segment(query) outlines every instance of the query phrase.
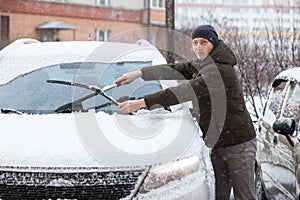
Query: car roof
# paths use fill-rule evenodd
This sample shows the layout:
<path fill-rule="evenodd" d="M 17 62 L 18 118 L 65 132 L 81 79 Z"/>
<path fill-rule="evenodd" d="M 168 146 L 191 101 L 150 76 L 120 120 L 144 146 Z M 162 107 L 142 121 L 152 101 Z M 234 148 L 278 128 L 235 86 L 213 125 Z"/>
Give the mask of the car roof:
<path fill-rule="evenodd" d="M 291 81 L 295 82 L 300 85 L 300 67 L 296 67 L 294 68 L 288 69 L 283 71 L 278 74 L 273 82 L 272 86 L 274 87 L 278 86 L 281 82 Z"/>
<path fill-rule="evenodd" d="M 19 39 L 6 47 L 0 51 L 0 70 L 4 72 L 0 74 L 0 85 L 6 83 L 20 75 L 24 74 L 43 67 L 61 63 L 84 62 L 102 62 L 106 63 L 131 61 L 146 62 L 150 61 L 154 64 L 161 64 L 166 63 L 165 59 L 158 50 L 158 49 L 145 40 L 140 40 L 135 43 L 106 42 L 90 41 L 76 41 L 54 42 L 41 42 L 31 39 Z"/>

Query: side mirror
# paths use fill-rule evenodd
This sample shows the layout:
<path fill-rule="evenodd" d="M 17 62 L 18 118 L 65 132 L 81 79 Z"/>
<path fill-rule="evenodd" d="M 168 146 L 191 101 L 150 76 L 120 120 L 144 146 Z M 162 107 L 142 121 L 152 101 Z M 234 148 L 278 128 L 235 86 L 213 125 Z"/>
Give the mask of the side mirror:
<path fill-rule="evenodd" d="M 295 130 L 295 120 L 291 118 L 284 118 L 284 117 L 277 120 L 273 123 L 273 130 L 277 133 L 285 136 L 290 144 L 292 145 L 290 146 L 294 146 L 295 142 L 293 141 L 292 136 Z"/>

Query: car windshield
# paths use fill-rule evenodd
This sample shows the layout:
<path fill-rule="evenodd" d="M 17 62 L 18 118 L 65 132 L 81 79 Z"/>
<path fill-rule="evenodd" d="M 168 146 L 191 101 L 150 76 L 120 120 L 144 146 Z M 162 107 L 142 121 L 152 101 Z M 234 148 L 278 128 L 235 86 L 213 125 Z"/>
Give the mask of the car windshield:
<path fill-rule="evenodd" d="M 151 62 L 137 62 L 101 63 L 96 63 L 91 62 L 87 63 L 69 63 L 59 64 L 41 68 L 24 75 L 18 77 L 6 84 L 0 86 L 0 109 L 9 109 L 31 114 L 46 114 L 55 113 L 55 110 L 62 106 L 73 102 L 73 107 L 70 112 L 75 110 L 78 111 L 87 111 L 96 107 L 96 112 L 103 111 L 109 113 L 118 112 L 117 106 L 111 104 L 109 100 L 100 95 L 94 96 L 74 106 L 74 101 L 86 96 L 94 93 L 93 91 L 68 85 L 57 84 L 47 82 L 47 80 L 57 80 L 75 82 L 83 84 L 97 86 L 102 89 L 105 86 L 113 84 L 114 80 L 125 73 L 151 65 Z M 148 81 L 146 82 L 139 78 L 130 84 L 114 88 L 105 92 L 120 102 L 130 99 L 140 99 L 146 94 L 152 93 L 161 90 L 161 84 L 157 81 Z"/>

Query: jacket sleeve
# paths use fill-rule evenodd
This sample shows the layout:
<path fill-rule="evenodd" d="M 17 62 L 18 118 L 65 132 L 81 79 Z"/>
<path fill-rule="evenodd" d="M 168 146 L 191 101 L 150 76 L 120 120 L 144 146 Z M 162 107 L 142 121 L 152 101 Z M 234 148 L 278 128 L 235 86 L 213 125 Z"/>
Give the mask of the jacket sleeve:
<path fill-rule="evenodd" d="M 201 70 L 201 71 L 196 78 L 186 81 L 182 83 L 175 87 L 171 87 L 161 91 L 151 94 L 144 96 L 145 102 L 148 109 L 153 109 L 159 107 L 166 107 L 188 101 L 192 100 L 192 101 L 200 103 L 200 100 L 204 98 L 209 100 L 211 96 L 214 98 L 218 98 L 219 95 L 225 96 L 225 90 L 222 78 L 221 78 L 219 70 L 213 65 L 209 65 Z M 224 100 L 224 97 L 220 98 Z"/>
<path fill-rule="evenodd" d="M 181 62 L 183 63 L 168 64 L 158 65 L 147 67 L 145 67 L 141 69 L 142 73 L 142 78 L 147 81 L 148 80 L 180 80 L 191 79 L 193 75 L 193 67 L 190 62 Z"/>
<path fill-rule="evenodd" d="M 166 107 L 174 105 L 192 100 L 193 101 L 198 101 L 198 98 L 203 97 L 207 95 L 209 95 L 206 85 L 204 81 L 201 77 L 197 77 L 196 79 L 189 80 L 182 83 L 175 87 L 171 87 L 152 94 L 146 95 L 144 97 L 145 102 L 148 109 L 153 109 L 161 107 Z"/>

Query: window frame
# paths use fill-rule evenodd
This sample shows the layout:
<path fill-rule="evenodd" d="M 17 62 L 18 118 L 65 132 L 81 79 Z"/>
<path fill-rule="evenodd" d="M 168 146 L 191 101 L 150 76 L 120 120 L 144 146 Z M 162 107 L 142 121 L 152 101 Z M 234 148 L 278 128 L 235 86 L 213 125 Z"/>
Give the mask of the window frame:
<path fill-rule="evenodd" d="M 102 7 L 109 7 L 110 5 L 110 0 L 96 0 L 96 5 Z"/>
<path fill-rule="evenodd" d="M 166 0 L 150 0 L 150 8 L 160 9 L 164 9 L 165 7 Z M 144 7 L 147 8 L 148 6 L 148 0 L 144 0 Z"/>
<path fill-rule="evenodd" d="M 95 41 L 102 41 L 104 42 L 109 40 L 110 32 L 110 30 L 104 29 L 95 29 Z M 103 33 L 103 40 L 101 40 L 100 34 Z"/>

